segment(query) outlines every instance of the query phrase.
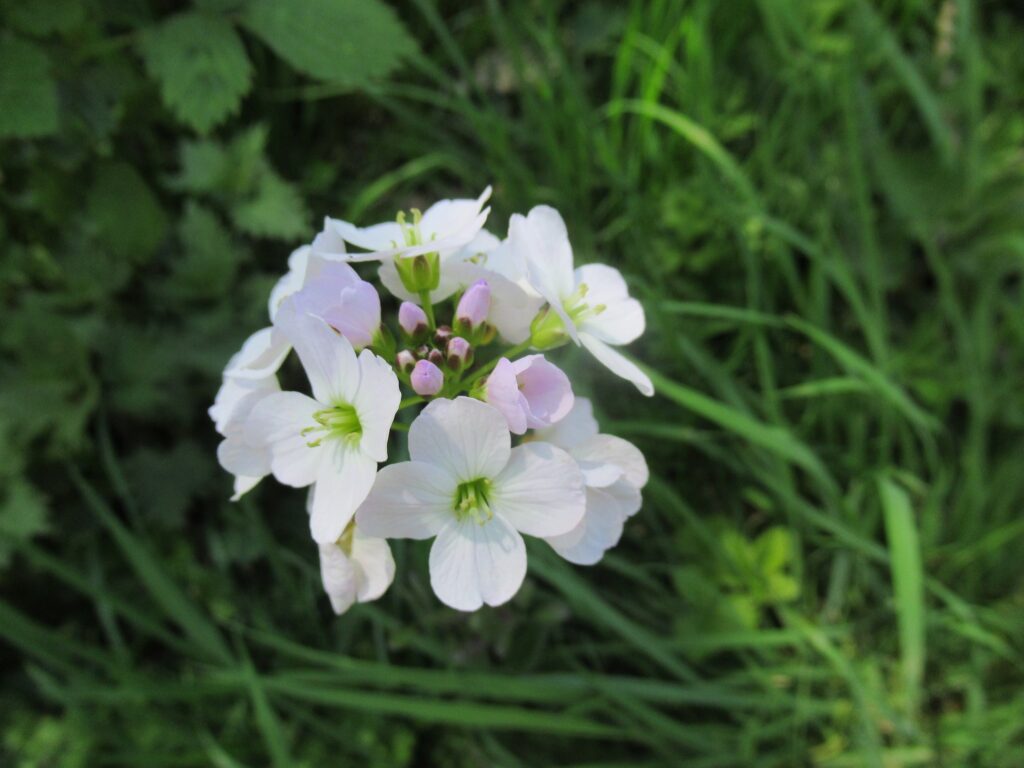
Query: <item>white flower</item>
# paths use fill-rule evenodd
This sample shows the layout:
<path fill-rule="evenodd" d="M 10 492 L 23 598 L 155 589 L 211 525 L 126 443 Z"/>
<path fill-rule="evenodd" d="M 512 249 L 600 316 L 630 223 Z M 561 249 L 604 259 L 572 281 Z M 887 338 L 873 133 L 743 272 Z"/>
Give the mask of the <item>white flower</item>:
<path fill-rule="evenodd" d="M 366 349 L 357 357 L 349 340 L 333 331 L 322 319 L 292 312 L 286 301 L 278 315 L 295 348 L 312 386 L 313 398 L 297 392 L 282 392 L 269 395 L 256 403 L 245 422 L 244 441 L 250 446 L 268 450 L 270 470 L 279 482 L 296 488 L 316 484 L 310 524 L 313 537 L 319 544 L 336 541 L 369 491 L 375 477 L 377 462 L 386 461 L 389 432 L 400 400 L 398 380 L 388 363 Z"/>
<path fill-rule="evenodd" d="M 649 377 L 612 347 L 634 342 L 645 329 L 644 311 L 639 302 L 629 296 L 627 285 L 618 270 L 602 264 L 588 264 L 573 271 L 573 255 L 564 221 L 556 210 L 548 206 L 536 206 L 525 216 L 515 215 L 510 219 L 509 242 L 513 253 L 526 264 L 530 282 L 550 305 L 547 327 L 533 336 L 543 335 L 553 341 L 563 333 L 586 348 L 612 372 L 632 382 L 643 395 L 652 396 L 654 389 Z"/>
<path fill-rule="evenodd" d="M 573 459 L 562 450 L 539 441 L 511 448 L 511 437 L 503 416 L 489 405 L 469 398 L 432 401 L 413 423 L 408 434 L 411 460 L 382 468 L 370 494 L 357 513 L 357 526 L 369 535 L 393 538 L 434 539 L 429 558 L 432 589 L 445 604 L 462 611 L 473 611 L 485 604 L 494 606 L 506 602 L 518 591 L 526 572 L 526 550 L 520 533 L 541 537 L 555 536 L 572 530 L 584 515 L 583 477 Z"/>
<path fill-rule="evenodd" d="M 391 584 L 395 574 L 395 565 L 388 543 L 384 539 L 365 536 L 357 527 L 350 524 L 337 542 L 319 544 L 321 580 L 335 614 L 342 615 L 356 602 L 366 603 L 380 598 Z"/>
<path fill-rule="evenodd" d="M 372 261 L 398 257 L 406 258 L 431 253 L 450 253 L 458 250 L 471 241 L 484 225 L 490 210 L 482 208 L 492 193 L 489 185 L 477 199 L 446 199 L 433 204 L 420 216 L 414 216 L 414 222 L 391 221 L 362 228 L 340 219 L 325 218 L 324 229 L 313 242 L 312 247 L 315 252 L 349 261 Z M 366 253 L 346 253 L 339 248 L 343 242 L 365 249 Z"/>
<path fill-rule="evenodd" d="M 625 521 L 639 510 L 641 505 L 641 491 L 650 477 L 642 452 L 626 440 L 610 435 L 598 434 L 598 425 L 592 414 L 592 404 L 587 398 L 576 398 L 572 411 L 556 425 L 536 432 L 536 437 L 566 450 L 577 462 L 585 480 L 586 490 L 586 513 L 577 527 L 567 533 L 545 538 L 562 557 L 578 565 L 592 565 L 601 559 L 606 550 L 616 545 L 620 539 Z"/>
<path fill-rule="evenodd" d="M 270 471 L 269 457 L 264 449 L 258 446 L 250 446 L 244 441 L 245 421 L 254 406 L 266 396 L 280 391 L 276 376 L 272 375 L 257 379 L 225 376 L 214 401 L 208 412 L 217 430 L 225 439 L 219 444 L 217 452 L 219 462 L 225 469 L 235 475 L 233 500 L 237 500 L 255 486 Z"/>

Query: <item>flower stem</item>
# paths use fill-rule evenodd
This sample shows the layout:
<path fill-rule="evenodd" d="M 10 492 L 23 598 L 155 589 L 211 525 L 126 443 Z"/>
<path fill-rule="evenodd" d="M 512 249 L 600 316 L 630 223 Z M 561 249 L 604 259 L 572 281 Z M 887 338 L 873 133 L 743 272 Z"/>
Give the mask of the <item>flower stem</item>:
<path fill-rule="evenodd" d="M 401 410 L 424 401 L 424 397 L 417 395 L 406 398 L 401 401 L 397 410 Z"/>
<path fill-rule="evenodd" d="M 432 303 L 430 297 L 430 292 L 427 290 L 423 290 L 418 293 L 422 306 L 427 317 L 430 330 L 434 330 L 436 326 Z"/>

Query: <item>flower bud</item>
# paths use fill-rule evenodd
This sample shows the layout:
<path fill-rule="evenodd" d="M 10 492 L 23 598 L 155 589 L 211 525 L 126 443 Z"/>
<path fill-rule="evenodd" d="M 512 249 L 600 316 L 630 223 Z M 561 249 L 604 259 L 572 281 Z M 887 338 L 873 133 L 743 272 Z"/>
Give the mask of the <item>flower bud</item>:
<path fill-rule="evenodd" d="M 406 349 L 399 352 L 396 357 L 396 366 L 402 373 L 408 373 L 416 364 L 416 358 L 410 350 Z"/>
<path fill-rule="evenodd" d="M 469 366 L 472 362 L 473 356 L 473 351 L 471 346 L 467 340 L 461 337 L 454 337 L 449 340 L 446 350 L 446 363 L 451 370 L 458 372 Z"/>
<path fill-rule="evenodd" d="M 439 349 L 431 349 L 427 355 L 426 359 L 430 362 L 437 366 L 441 366 L 444 362 L 444 355 Z"/>
<path fill-rule="evenodd" d="M 477 327 L 486 319 L 490 308 L 491 294 L 490 288 L 486 280 L 481 279 L 472 284 L 463 295 L 458 304 L 456 312 L 456 322 L 470 329 Z"/>
<path fill-rule="evenodd" d="M 433 363 L 427 360 L 421 360 L 416 363 L 411 375 L 411 386 L 416 393 L 423 396 L 431 396 L 437 394 L 442 388 L 444 381 L 444 376 L 441 370 Z"/>
<path fill-rule="evenodd" d="M 426 358 L 430 351 L 430 347 L 424 344 L 423 344 L 414 349 L 414 355 L 417 360 Z"/>
<path fill-rule="evenodd" d="M 440 267 L 439 256 L 436 252 L 409 257 L 396 257 L 394 263 L 403 286 L 411 293 L 417 294 L 427 291 L 435 290 L 438 286 L 440 278 Z"/>
<path fill-rule="evenodd" d="M 421 307 L 411 302 L 405 301 L 400 305 L 398 317 L 400 326 L 405 335 L 413 340 L 418 340 L 425 336 L 428 329 L 428 319 L 426 314 Z"/>
<path fill-rule="evenodd" d="M 434 340 L 437 347 L 444 347 L 453 336 L 453 332 L 450 326 L 442 325 L 437 328 L 434 335 Z"/>

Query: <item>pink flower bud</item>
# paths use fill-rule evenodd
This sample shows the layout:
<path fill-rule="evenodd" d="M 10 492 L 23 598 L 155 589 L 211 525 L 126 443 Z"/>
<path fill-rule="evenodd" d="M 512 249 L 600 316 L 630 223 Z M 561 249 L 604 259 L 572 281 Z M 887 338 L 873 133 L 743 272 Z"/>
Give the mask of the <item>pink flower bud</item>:
<path fill-rule="evenodd" d="M 405 372 L 412 370 L 416 363 L 416 359 L 411 351 L 406 349 L 399 352 L 396 357 L 396 366 L 400 371 Z"/>
<path fill-rule="evenodd" d="M 491 293 L 490 288 L 486 280 L 480 279 L 471 285 L 463 295 L 458 304 L 456 312 L 456 321 L 467 326 L 472 329 L 480 325 L 486 319 L 490 309 Z"/>
<path fill-rule="evenodd" d="M 431 396 L 437 394 L 443 386 L 444 376 L 441 370 L 433 363 L 428 360 L 421 360 L 416 363 L 411 375 L 411 384 L 414 391 L 418 394 L 424 396 Z"/>
<path fill-rule="evenodd" d="M 473 352 L 471 347 L 468 341 L 461 337 L 453 337 L 448 342 L 446 349 L 446 360 L 448 367 L 455 371 L 461 371 L 472 362 Z"/>
<path fill-rule="evenodd" d="M 405 301 L 400 305 L 398 315 L 399 323 L 403 331 L 411 338 L 416 338 L 423 335 L 427 331 L 428 325 L 428 319 L 423 309 L 419 306 L 411 302 Z"/>

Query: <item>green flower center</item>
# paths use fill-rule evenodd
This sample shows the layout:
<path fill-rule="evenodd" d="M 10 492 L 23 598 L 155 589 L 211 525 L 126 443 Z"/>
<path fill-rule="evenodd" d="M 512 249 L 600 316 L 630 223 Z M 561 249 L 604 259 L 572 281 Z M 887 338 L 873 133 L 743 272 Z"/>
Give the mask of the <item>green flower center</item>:
<path fill-rule="evenodd" d="M 571 295 L 563 300 L 563 306 L 566 312 L 572 320 L 577 326 L 585 320 L 603 313 L 606 309 L 605 304 L 600 304 L 592 306 L 584 301 L 589 289 L 587 283 L 581 283 Z"/>
<path fill-rule="evenodd" d="M 460 521 L 470 518 L 482 525 L 493 517 L 489 498 L 492 491 L 492 483 L 490 479 L 484 478 L 479 478 L 474 480 L 460 484 L 457 488 L 453 502 L 453 508 L 457 517 Z"/>
<path fill-rule="evenodd" d="M 565 343 L 568 337 L 564 322 L 559 314 L 547 307 L 538 314 L 531 324 L 531 345 L 541 351 L 553 349 Z M 583 322 L 604 312 L 606 308 L 605 304 L 591 305 L 584 300 L 589 290 L 587 284 L 581 283 L 573 293 L 562 301 L 562 306 L 575 326 L 579 326 Z"/>
<path fill-rule="evenodd" d="M 315 433 L 321 433 L 317 438 L 307 443 L 308 447 L 318 447 L 324 439 L 341 440 L 357 443 L 362 435 L 361 423 L 354 407 L 348 404 L 341 404 L 314 412 L 313 417 L 318 425 L 308 427 L 302 430 L 301 435 L 305 436 Z"/>

